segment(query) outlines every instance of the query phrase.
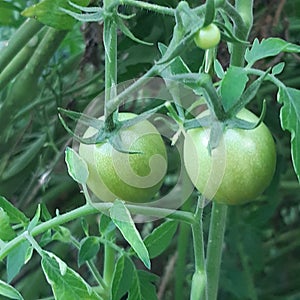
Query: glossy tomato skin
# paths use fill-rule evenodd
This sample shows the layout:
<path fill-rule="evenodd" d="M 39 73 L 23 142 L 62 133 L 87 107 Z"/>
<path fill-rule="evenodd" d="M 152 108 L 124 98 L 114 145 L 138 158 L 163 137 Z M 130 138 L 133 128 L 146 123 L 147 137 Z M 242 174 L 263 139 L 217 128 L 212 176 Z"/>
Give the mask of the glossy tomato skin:
<path fill-rule="evenodd" d="M 271 181 L 275 171 L 276 163 L 276 153 L 275 144 L 272 136 L 265 124 L 261 123 L 258 127 L 252 130 L 245 130 L 236 128 L 232 129 L 225 129 L 218 147 L 212 151 L 210 156 L 208 148 L 210 128 L 200 128 L 188 130 L 184 145 L 184 160 L 186 169 L 192 182 L 199 191 L 209 199 L 222 203 L 232 205 L 242 204 L 256 199 L 267 188 Z M 252 122 L 257 122 L 258 118 L 248 110 L 244 109 L 238 115 L 239 118 Z"/>
<path fill-rule="evenodd" d="M 167 156 L 165 146 L 161 136 L 155 127 L 149 121 L 144 120 L 128 128 L 121 129 L 120 134 L 123 150 L 129 150 L 139 153 L 122 153 L 114 149 L 111 144 L 107 142 L 94 145 L 90 145 L 80 144 L 79 151 L 80 156 L 87 162 L 89 173 L 87 184 L 89 188 L 100 201 L 111 202 L 116 199 L 120 199 L 127 202 L 142 203 L 149 202 L 161 187 L 167 168 Z M 119 119 L 122 120 L 133 118 L 136 114 L 128 113 L 119 113 Z M 90 136 L 96 132 L 93 128 L 88 128 L 84 136 Z"/>
<path fill-rule="evenodd" d="M 198 47 L 205 50 L 208 49 L 212 48 L 218 45 L 220 41 L 221 37 L 220 31 L 218 27 L 214 24 L 212 23 L 207 26 L 201 29 L 195 34 L 194 39 L 195 42 Z"/>

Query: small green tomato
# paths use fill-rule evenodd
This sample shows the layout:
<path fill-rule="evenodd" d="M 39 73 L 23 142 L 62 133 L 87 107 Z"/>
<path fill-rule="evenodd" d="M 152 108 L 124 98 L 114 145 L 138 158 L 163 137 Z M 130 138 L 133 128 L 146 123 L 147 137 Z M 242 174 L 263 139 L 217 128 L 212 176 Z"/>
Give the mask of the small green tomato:
<path fill-rule="evenodd" d="M 204 49 L 204 50 L 212 48 L 218 45 L 220 41 L 221 37 L 220 31 L 218 27 L 214 24 L 212 23 L 207 26 L 199 30 L 195 35 L 194 40 L 196 44 L 199 48 Z"/>

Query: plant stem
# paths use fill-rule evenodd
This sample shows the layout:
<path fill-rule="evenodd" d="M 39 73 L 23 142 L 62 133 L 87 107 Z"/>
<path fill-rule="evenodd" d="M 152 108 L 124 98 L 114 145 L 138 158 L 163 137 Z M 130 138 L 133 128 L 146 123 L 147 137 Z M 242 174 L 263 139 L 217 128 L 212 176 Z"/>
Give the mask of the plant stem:
<path fill-rule="evenodd" d="M 151 11 L 153 11 L 156 13 L 173 16 L 175 15 L 175 9 L 170 8 L 158 5 L 145 2 L 141 1 L 129 0 L 119 0 L 121 1 L 116 1 L 117 4 L 134 6 L 137 7 Z"/>
<path fill-rule="evenodd" d="M 197 210 L 195 217 L 196 222 L 191 225 L 192 229 L 193 243 L 194 254 L 195 260 L 195 271 L 192 280 L 191 295 L 190 300 L 197 300 L 202 299 L 206 285 L 206 272 L 205 267 L 204 248 L 203 231 L 202 220 L 204 196 L 200 198 L 199 198 Z"/>
<path fill-rule="evenodd" d="M 81 217 L 101 212 L 107 212 L 111 207 L 114 203 L 99 203 L 93 206 L 87 204 L 64 214 L 55 217 L 45 222 L 43 222 L 36 226 L 30 233 L 33 237 L 43 233 L 48 230 L 57 226 L 64 224 Z M 127 207 L 131 213 L 135 213 L 144 214 L 149 216 L 162 217 L 167 217 L 176 220 L 180 220 L 184 222 L 193 223 L 194 221 L 194 217 L 192 213 L 181 211 L 175 211 L 166 209 L 162 209 L 154 207 L 144 207 L 136 205 L 127 205 Z M 4 259 L 13 248 L 17 247 L 20 243 L 26 239 L 24 232 L 12 240 L 6 243 L 4 247 L 0 251 L 0 261 Z"/>
<path fill-rule="evenodd" d="M 14 35 L 12 37 L 5 48 L 1 50 L 0 63 L 0 74 L 3 70 L 11 61 L 16 55 L 29 41 L 44 25 L 34 19 L 27 19 Z"/>
<path fill-rule="evenodd" d="M 221 261 L 223 243 L 226 224 L 227 209 L 227 205 L 221 204 L 213 201 L 212 214 L 210 224 L 207 251 L 206 271 L 207 273 L 207 291 L 206 289 L 207 296 L 207 300 L 217 300 L 219 278 Z"/>

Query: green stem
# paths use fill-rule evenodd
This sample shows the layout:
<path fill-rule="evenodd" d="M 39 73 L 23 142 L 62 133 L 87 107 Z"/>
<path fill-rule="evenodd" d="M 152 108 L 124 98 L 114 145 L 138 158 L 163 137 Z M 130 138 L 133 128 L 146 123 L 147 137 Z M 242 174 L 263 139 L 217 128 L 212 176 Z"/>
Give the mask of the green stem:
<path fill-rule="evenodd" d="M 198 203 L 198 208 L 195 217 L 195 223 L 190 226 L 192 226 L 193 244 L 194 253 L 195 261 L 195 271 L 192 280 L 191 295 L 190 299 L 195 300 L 202 299 L 207 281 L 206 276 L 204 252 L 203 228 L 202 223 L 203 205 L 204 197 Z"/>
<path fill-rule="evenodd" d="M 14 35 L 12 37 L 5 48 L 1 50 L 0 63 L 0 74 L 3 70 L 11 61 L 16 55 L 29 41 L 44 25 L 34 19 L 27 19 Z"/>
<path fill-rule="evenodd" d="M 227 205 L 221 204 L 213 201 L 212 214 L 210 224 L 208 241 L 207 252 L 206 270 L 207 274 L 207 300 L 217 300 L 219 278 L 221 262 L 222 252 L 223 243 L 226 223 Z"/>
<path fill-rule="evenodd" d="M 112 5 L 127 5 L 134 6 L 139 8 L 144 9 L 151 11 L 153 11 L 156 13 L 173 16 L 175 15 L 175 11 L 174 9 L 158 5 L 145 2 L 141 1 L 129 0 L 119 0 L 121 1 L 117 1 Z"/>
<path fill-rule="evenodd" d="M 111 247 L 109 243 L 106 243 L 104 247 L 104 263 L 103 278 L 105 283 L 108 288 L 109 295 L 108 298 L 109 300 L 111 297 L 111 285 L 112 283 L 115 266 L 115 256 L 116 250 L 112 247 Z M 115 230 L 113 230 L 106 235 L 106 239 L 111 242 L 113 242 L 115 238 Z"/>
<path fill-rule="evenodd" d="M 227 13 L 227 15 L 231 17 L 234 23 L 234 32 L 235 36 L 241 40 L 247 41 L 249 33 L 252 26 L 252 16 L 253 0 L 236 0 L 236 8 L 226 1 L 223 6 L 223 10 Z M 238 66 L 244 66 L 244 57 L 246 46 L 240 43 L 233 43 L 232 46 L 231 65 Z"/>
<path fill-rule="evenodd" d="M 93 204 L 94 206 L 87 204 L 64 214 L 57 216 L 50 220 L 41 223 L 31 230 L 31 234 L 33 237 L 43 233 L 48 230 L 55 227 L 69 222 L 79 218 L 85 216 L 101 212 L 107 213 L 113 204 L 114 203 L 96 203 L 98 204 Z M 154 207 L 145 207 L 134 205 L 127 205 L 127 207 L 131 213 L 135 213 L 142 214 L 150 216 L 159 217 L 167 217 L 176 220 L 180 220 L 184 222 L 193 223 L 194 221 L 194 217 L 192 213 L 181 211 L 175 211 L 166 209 L 162 209 Z M 12 240 L 5 244 L 5 245 L 0 251 L 0 261 L 4 259 L 8 254 L 11 250 L 18 246 L 20 243 L 26 239 L 24 232 Z"/>

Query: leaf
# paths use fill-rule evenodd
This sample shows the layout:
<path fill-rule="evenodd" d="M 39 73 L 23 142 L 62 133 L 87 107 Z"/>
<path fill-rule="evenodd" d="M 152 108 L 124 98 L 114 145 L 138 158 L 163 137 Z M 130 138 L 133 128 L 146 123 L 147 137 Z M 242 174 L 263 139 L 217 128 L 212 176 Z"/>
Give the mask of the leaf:
<path fill-rule="evenodd" d="M 30 222 L 27 229 L 29 232 L 37 225 L 40 219 L 41 209 L 41 205 L 39 204 L 35 214 L 33 218 Z"/>
<path fill-rule="evenodd" d="M 133 263 L 130 258 L 129 258 L 125 255 L 121 255 L 118 260 L 115 266 L 113 277 L 112 286 L 112 300 L 118 300 L 122 298 L 129 289 L 131 285 L 133 276 L 133 272 L 135 269 L 135 267 Z"/>
<path fill-rule="evenodd" d="M 224 77 L 221 82 L 221 91 L 222 103 L 224 107 L 225 111 L 227 111 L 234 106 L 234 105 L 240 98 L 245 88 L 248 81 L 248 77 L 244 69 L 239 67 L 232 66 L 231 65 L 226 72 Z"/>
<path fill-rule="evenodd" d="M 6 180 L 14 176 L 20 172 L 26 167 L 29 165 L 32 160 L 36 159 L 36 157 L 44 145 L 44 144 L 46 140 L 46 134 L 42 134 L 41 136 L 34 141 L 32 141 L 24 151 L 13 159 L 3 174 L 2 177 L 3 180 Z"/>
<path fill-rule="evenodd" d="M 67 165 L 69 175 L 77 182 L 81 184 L 86 184 L 89 174 L 88 168 L 86 163 L 72 148 L 68 147 L 67 147 L 65 151 L 65 161 Z"/>
<path fill-rule="evenodd" d="M 31 246 L 29 242 L 25 240 L 15 248 L 11 251 L 9 253 L 7 257 L 6 270 L 7 268 L 7 278 L 8 282 L 11 282 L 19 272 L 24 264 L 26 260 L 28 251 Z"/>
<path fill-rule="evenodd" d="M 286 63 L 283 62 L 279 63 L 274 66 L 273 67 L 271 72 L 272 76 L 273 74 L 274 76 L 279 74 L 282 73 L 283 70 L 285 66 L 285 64 Z"/>
<path fill-rule="evenodd" d="M 225 75 L 225 73 L 221 64 L 219 61 L 219 60 L 216 59 L 214 62 L 214 70 L 216 74 L 219 79 L 223 79 Z"/>
<path fill-rule="evenodd" d="M 9 241 L 13 239 L 16 235 L 16 234 L 11 225 L 10 224 L 10 219 L 7 213 L 0 207 L 0 240 L 5 241 Z"/>
<path fill-rule="evenodd" d="M 61 30 L 71 30 L 75 23 L 75 19 L 65 13 L 59 8 L 69 9 L 67 10 L 78 12 L 78 9 L 74 8 L 74 6 L 70 5 L 68 0 L 43 0 L 37 4 L 27 8 L 22 12 L 22 16 L 34 18 L 44 24 L 55 28 Z M 87 6 L 90 0 L 73 0 L 74 3 L 83 6 Z"/>
<path fill-rule="evenodd" d="M 293 165 L 299 182 L 300 180 L 300 101 L 299 103 L 300 95 L 300 90 L 294 89 L 295 88 L 280 87 L 278 94 L 277 99 L 279 103 L 283 104 L 280 111 L 280 116 L 281 126 L 283 130 L 288 130 L 291 134 L 291 152 Z"/>
<path fill-rule="evenodd" d="M 128 300 L 157 300 L 156 289 L 154 284 L 157 280 L 158 278 L 159 277 L 146 271 L 139 270 L 135 270 L 134 274 L 133 283 L 129 291 L 129 295 L 127 299 Z"/>
<path fill-rule="evenodd" d="M 0 281 L 0 295 L 4 296 L 10 299 L 24 300 L 22 299 L 24 299 L 20 293 L 12 286 L 1 280 Z"/>
<path fill-rule="evenodd" d="M 148 269 L 150 269 L 150 263 L 149 254 L 147 249 L 139 233 L 136 228 L 134 223 L 131 217 L 130 213 L 122 201 L 116 200 L 113 205 L 110 209 L 110 215 L 113 221 L 116 226 L 120 231 L 125 239 L 131 246 L 133 248 L 137 255 Z"/>
<path fill-rule="evenodd" d="M 51 252 L 43 251 L 42 259 L 41 263 L 43 271 L 48 282 L 51 286 L 54 296 L 56 300 L 78 300 L 87 299 L 92 300 L 101 299 L 92 289 L 85 281 L 80 275 L 66 265 L 60 258 L 56 256 Z"/>
<path fill-rule="evenodd" d="M 205 18 L 204 22 L 203 27 L 205 27 L 212 23 L 215 17 L 215 0 L 208 0 L 206 1 L 205 10 Z"/>
<path fill-rule="evenodd" d="M 19 210 L 14 206 L 5 198 L 1 196 L 0 197 L 0 207 L 4 209 L 4 211 L 8 214 L 11 223 L 22 223 L 24 226 L 27 222 L 28 224 L 29 219 Z"/>
<path fill-rule="evenodd" d="M 81 240 L 80 245 L 80 247 L 78 255 L 78 265 L 79 267 L 84 263 L 89 260 L 90 260 L 95 257 L 98 252 L 100 248 L 100 244 L 98 239 L 99 238 L 90 236 L 91 237 L 87 237 Z"/>
<path fill-rule="evenodd" d="M 173 221 L 167 220 L 158 227 L 153 230 L 145 239 L 144 242 L 149 252 L 150 259 L 156 257 L 166 250 L 169 245 L 177 229 L 178 225 L 177 221 Z"/>
<path fill-rule="evenodd" d="M 99 226 L 99 230 L 100 234 L 104 236 L 106 235 L 115 229 L 115 225 L 111 219 L 111 218 L 106 215 L 107 214 L 102 214 L 100 218 Z"/>
<path fill-rule="evenodd" d="M 264 58 L 278 55 L 279 53 L 283 52 L 300 53 L 300 46 L 287 42 L 286 41 L 279 38 L 269 38 L 267 39 L 263 39 L 260 44 L 258 40 L 259 39 L 255 39 L 253 44 L 250 50 L 248 48 L 246 51 L 245 58 L 249 65 L 251 66 L 257 61 Z"/>

